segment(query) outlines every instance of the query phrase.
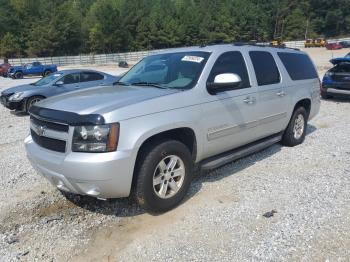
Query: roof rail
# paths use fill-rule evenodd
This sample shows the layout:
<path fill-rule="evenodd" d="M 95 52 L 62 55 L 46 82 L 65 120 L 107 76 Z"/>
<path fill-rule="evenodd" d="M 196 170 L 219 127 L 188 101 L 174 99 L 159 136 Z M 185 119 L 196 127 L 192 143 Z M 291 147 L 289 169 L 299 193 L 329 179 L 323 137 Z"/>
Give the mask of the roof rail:
<path fill-rule="evenodd" d="M 203 43 L 199 46 L 202 47 L 204 47 L 213 45 L 226 44 L 230 44 L 236 46 L 249 46 L 264 47 L 268 47 L 284 49 L 289 49 L 293 50 L 300 51 L 300 49 L 296 48 L 287 47 L 284 45 L 273 46 L 268 43 L 258 43 L 253 41 L 251 42 L 238 42 L 228 43 L 222 40 L 217 40 L 219 41 L 212 41 L 207 43 Z"/>

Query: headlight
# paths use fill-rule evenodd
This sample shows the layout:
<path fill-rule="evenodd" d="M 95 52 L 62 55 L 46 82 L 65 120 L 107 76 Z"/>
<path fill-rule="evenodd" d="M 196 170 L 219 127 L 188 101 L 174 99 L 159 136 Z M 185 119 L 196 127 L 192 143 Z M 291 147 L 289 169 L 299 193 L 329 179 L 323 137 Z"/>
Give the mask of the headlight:
<path fill-rule="evenodd" d="M 325 77 L 331 77 L 335 74 L 334 73 L 329 71 L 325 73 Z"/>
<path fill-rule="evenodd" d="M 10 96 L 9 100 L 12 101 L 14 101 L 22 99 L 24 93 L 23 92 L 20 92 L 16 93 L 11 96 Z"/>
<path fill-rule="evenodd" d="M 74 128 L 73 138 L 72 145 L 72 152 L 109 152 L 116 151 L 118 143 L 119 133 L 119 123 L 114 124 L 105 125 L 87 126 L 78 126 Z"/>

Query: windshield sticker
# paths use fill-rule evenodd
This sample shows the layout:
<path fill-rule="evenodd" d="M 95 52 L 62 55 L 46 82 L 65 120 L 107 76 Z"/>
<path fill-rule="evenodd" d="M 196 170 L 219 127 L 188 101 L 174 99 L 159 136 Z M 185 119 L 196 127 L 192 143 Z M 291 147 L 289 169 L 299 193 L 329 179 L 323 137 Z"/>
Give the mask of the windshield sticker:
<path fill-rule="evenodd" d="M 197 63 L 201 63 L 204 59 L 203 57 L 195 56 L 185 56 L 180 60 L 182 61 L 193 62 Z"/>

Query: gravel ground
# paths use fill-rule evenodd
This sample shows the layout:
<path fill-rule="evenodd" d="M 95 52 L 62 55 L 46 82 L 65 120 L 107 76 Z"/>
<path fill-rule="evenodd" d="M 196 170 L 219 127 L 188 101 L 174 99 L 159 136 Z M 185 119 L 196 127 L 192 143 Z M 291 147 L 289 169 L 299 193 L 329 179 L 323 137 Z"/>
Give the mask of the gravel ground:
<path fill-rule="evenodd" d="M 0 164 L 0 198 L 4 200 L 0 202 L 0 261 L 113 261 L 168 260 L 181 261 L 185 260 L 204 261 L 221 260 L 225 261 L 254 260 L 283 261 L 307 261 L 311 260 L 350 261 L 350 139 L 348 134 L 350 129 L 350 103 L 346 101 L 329 100 L 323 101 L 320 114 L 310 122 L 305 143 L 295 148 L 287 148 L 275 145 L 261 152 L 197 177 L 193 184 L 189 195 L 182 205 L 166 214 L 155 216 L 145 213 L 127 199 L 100 201 L 85 197 L 63 196 L 53 188 L 32 169 L 25 156 L 23 141 L 29 130 L 27 116 L 15 115 L 0 107 Z M 10 86 L 35 81 L 31 79 L 18 80 L 0 79 L 0 91 Z M 103 71 L 118 74 L 112 67 L 102 67 Z M 315 62 L 327 59 L 324 55 L 318 59 L 315 52 Z M 323 65 L 318 70 L 326 70 Z"/>

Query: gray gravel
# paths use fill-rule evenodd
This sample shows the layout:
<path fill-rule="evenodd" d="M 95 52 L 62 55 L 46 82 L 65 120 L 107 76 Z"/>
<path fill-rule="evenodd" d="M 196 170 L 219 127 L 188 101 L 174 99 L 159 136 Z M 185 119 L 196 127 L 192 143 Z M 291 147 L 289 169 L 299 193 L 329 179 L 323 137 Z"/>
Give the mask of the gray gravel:
<path fill-rule="evenodd" d="M 203 174 L 194 181 L 189 196 L 183 204 L 174 210 L 159 216 L 153 216 L 145 213 L 126 199 L 103 202 L 85 197 L 63 196 L 53 188 L 31 168 L 25 156 L 23 140 L 28 133 L 28 116 L 15 116 L 0 106 L 0 198 L 4 201 L 0 201 L 0 261 L 129 261 L 152 260 L 181 261 L 185 260 L 204 261 L 220 260 L 225 261 L 239 260 L 298 261 L 350 261 L 350 102 L 330 100 L 322 102 L 321 112 L 309 125 L 305 143 L 295 148 L 287 148 L 275 145 L 261 152 L 227 165 L 208 174 Z M 12 85 L 34 81 L 26 79 L 17 81 L 0 78 L 0 91 Z M 265 217 L 266 212 L 272 212 L 273 216 Z"/>

